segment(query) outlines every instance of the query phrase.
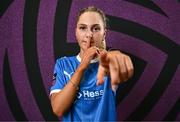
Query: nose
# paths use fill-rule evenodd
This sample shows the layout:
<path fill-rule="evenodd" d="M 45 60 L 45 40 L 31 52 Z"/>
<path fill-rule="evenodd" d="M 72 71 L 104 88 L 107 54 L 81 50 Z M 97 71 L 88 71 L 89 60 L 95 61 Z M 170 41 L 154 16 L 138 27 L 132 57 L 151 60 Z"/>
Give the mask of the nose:
<path fill-rule="evenodd" d="M 93 36 L 93 32 L 90 30 L 89 29 L 86 33 L 86 37 L 88 38 L 92 38 Z"/>

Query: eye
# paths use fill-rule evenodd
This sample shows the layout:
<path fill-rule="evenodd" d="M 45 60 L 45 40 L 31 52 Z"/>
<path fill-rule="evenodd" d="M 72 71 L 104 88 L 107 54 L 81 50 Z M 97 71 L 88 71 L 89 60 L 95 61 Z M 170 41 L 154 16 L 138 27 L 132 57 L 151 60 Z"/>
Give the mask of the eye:
<path fill-rule="evenodd" d="M 80 26 L 79 29 L 81 30 L 85 30 L 87 28 L 83 26 Z"/>
<path fill-rule="evenodd" d="M 93 27 L 92 31 L 93 29 L 93 33 L 94 32 L 100 31 L 100 27 Z"/>

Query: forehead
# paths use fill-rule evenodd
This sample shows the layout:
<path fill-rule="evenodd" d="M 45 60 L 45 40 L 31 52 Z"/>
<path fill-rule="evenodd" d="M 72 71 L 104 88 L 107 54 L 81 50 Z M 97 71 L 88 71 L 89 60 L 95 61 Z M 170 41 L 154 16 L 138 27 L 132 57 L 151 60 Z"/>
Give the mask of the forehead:
<path fill-rule="evenodd" d="M 99 13 L 95 12 L 86 12 L 82 14 L 79 18 L 79 20 L 77 24 L 88 24 L 86 25 L 98 24 L 102 25 L 103 23 L 102 17 L 101 17 Z"/>

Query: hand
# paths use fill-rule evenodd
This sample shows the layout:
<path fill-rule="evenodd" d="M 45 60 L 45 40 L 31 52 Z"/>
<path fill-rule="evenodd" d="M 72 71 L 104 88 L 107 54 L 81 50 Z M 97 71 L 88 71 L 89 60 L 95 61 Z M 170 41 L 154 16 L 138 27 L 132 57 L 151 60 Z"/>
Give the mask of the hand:
<path fill-rule="evenodd" d="M 88 65 L 89 65 L 91 60 L 95 58 L 94 57 L 98 56 L 97 55 L 97 50 L 99 49 L 95 46 L 91 46 L 93 47 L 90 47 L 85 50 L 81 59 L 81 63 L 80 66 L 84 69 L 86 69 Z"/>
<path fill-rule="evenodd" d="M 110 51 L 108 52 L 104 50 L 102 51 L 100 51 L 99 58 L 100 58 L 100 62 L 97 75 L 97 81 L 98 79 L 97 85 L 100 85 L 104 83 L 103 77 L 106 75 L 110 75 L 111 79 L 111 85 L 113 86 L 117 85 L 116 86 L 120 83 L 126 81 L 130 78 L 132 77 L 134 70 L 133 65 L 131 61 L 130 57 L 118 51 Z"/>

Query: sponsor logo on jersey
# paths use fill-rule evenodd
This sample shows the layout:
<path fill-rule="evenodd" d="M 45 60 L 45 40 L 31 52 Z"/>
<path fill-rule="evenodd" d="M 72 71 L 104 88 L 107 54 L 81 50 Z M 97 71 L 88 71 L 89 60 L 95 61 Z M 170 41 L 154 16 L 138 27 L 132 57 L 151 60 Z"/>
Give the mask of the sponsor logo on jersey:
<path fill-rule="evenodd" d="M 102 90 L 88 91 L 90 90 L 84 90 L 79 92 L 78 91 L 77 98 L 80 99 L 89 100 L 93 100 L 101 98 L 102 94 L 103 96 L 104 91 Z"/>

